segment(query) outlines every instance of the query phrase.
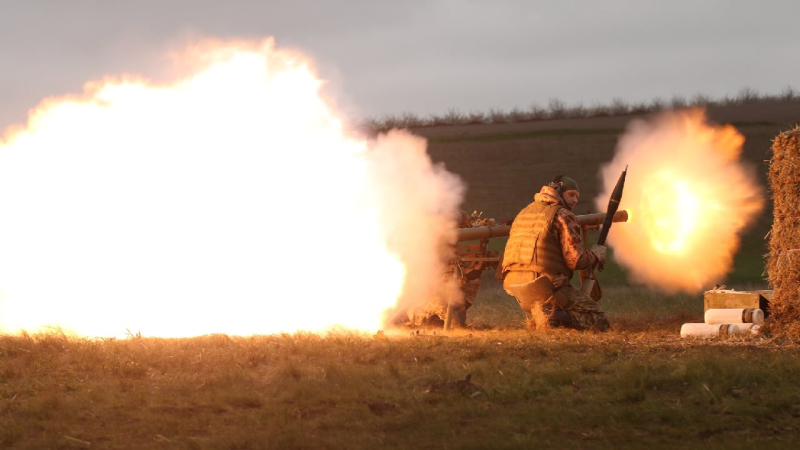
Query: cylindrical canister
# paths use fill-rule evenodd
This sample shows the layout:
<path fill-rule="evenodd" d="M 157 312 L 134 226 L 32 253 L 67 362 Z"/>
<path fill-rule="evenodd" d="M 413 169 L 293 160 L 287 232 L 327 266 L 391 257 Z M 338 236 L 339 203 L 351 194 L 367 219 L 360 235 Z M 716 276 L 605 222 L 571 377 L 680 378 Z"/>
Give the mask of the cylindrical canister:
<path fill-rule="evenodd" d="M 710 324 L 750 323 L 761 324 L 765 318 L 762 310 L 758 308 L 727 308 L 725 309 L 708 309 L 705 313 L 705 323 Z"/>
<path fill-rule="evenodd" d="M 745 333 L 757 334 L 760 328 L 760 324 L 748 323 L 742 324 L 736 324 L 737 328 L 738 334 L 747 334 Z"/>
<path fill-rule="evenodd" d="M 702 336 L 707 337 L 728 335 L 737 333 L 737 324 L 718 324 L 696 323 L 686 323 L 682 325 L 680 333 L 681 337 L 696 336 Z"/>

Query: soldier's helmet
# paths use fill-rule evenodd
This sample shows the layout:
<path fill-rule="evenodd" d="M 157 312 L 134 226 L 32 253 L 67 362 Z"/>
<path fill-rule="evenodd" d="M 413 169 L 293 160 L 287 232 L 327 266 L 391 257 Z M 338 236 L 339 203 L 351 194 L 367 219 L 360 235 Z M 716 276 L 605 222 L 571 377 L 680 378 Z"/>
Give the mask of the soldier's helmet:
<path fill-rule="evenodd" d="M 578 185 L 576 181 L 572 178 L 561 175 L 557 175 L 554 179 L 549 185 L 555 189 L 560 195 L 570 190 L 579 191 Z"/>

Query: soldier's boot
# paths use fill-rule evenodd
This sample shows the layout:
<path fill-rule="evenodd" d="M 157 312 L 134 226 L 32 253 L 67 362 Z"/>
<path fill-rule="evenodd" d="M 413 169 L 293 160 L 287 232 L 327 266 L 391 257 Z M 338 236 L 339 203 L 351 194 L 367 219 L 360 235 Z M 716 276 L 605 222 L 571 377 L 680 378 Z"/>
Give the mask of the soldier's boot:
<path fill-rule="evenodd" d="M 553 311 L 548 320 L 549 326 L 555 328 L 559 327 L 570 328 L 577 328 L 575 321 L 571 314 L 566 311 L 562 309 L 557 308 L 553 310 Z"/>
<path fill-rule="evenodd" d="M 589 313 L 587 312 L 573 312 L 574 324 L 573 328 L 580 330 L 588 330 L 598 332 L 602 332 L 606 331 L 610 328 L 610 324 L 604 313 L 600 312 Z"/>
<path fill-rule="evenodd" d="M 610 324 L 608 320 L 603 313 L 601 316 L 597 317 L 591 327 L 589 327 L 590 330 L 600 332 L 605 332 L 609 330 Z"/>

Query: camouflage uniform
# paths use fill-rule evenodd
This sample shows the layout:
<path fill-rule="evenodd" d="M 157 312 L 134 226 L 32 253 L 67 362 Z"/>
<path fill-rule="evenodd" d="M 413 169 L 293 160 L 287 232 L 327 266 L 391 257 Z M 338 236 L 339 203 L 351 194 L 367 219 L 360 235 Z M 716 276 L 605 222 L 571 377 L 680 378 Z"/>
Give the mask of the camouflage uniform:
<path fill-rule="evenodd" d="M 545 310 L 561 309 L 566 312 L 569 320 L 561 325 L 578 329 L 592 329 L 605 332 L 609 327 L 609 322 L 595 300 L 569 284 L 574 270 L 589 269 L 598 262 L 597 256 L 584 248 L 580 235 L 580 226 L 575 216 L 566 206 L 560 194 L 550 186 L 544 186 L 534 197 L 534 202 L 521 211 L 513 223 L 503 262 L 504 286 L 510 294 L 508 286 L 530 282 L 542 274 L 550 278 L 557 292 L 564 294 L 561 305 L 545 305 Z"/>

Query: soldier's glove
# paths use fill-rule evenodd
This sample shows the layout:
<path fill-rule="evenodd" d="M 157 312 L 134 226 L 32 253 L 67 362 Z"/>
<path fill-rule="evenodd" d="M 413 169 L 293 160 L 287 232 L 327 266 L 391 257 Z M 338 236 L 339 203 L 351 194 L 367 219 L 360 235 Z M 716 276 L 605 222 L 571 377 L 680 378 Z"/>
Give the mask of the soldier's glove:
<path fill-rule="evenodd" d="M 591 251 L 597 256 L 598 262 L 598 270 L 602 271 L 604 267 L 606 255 L 606 247 L 599 245 L 592 245 Z"/>

